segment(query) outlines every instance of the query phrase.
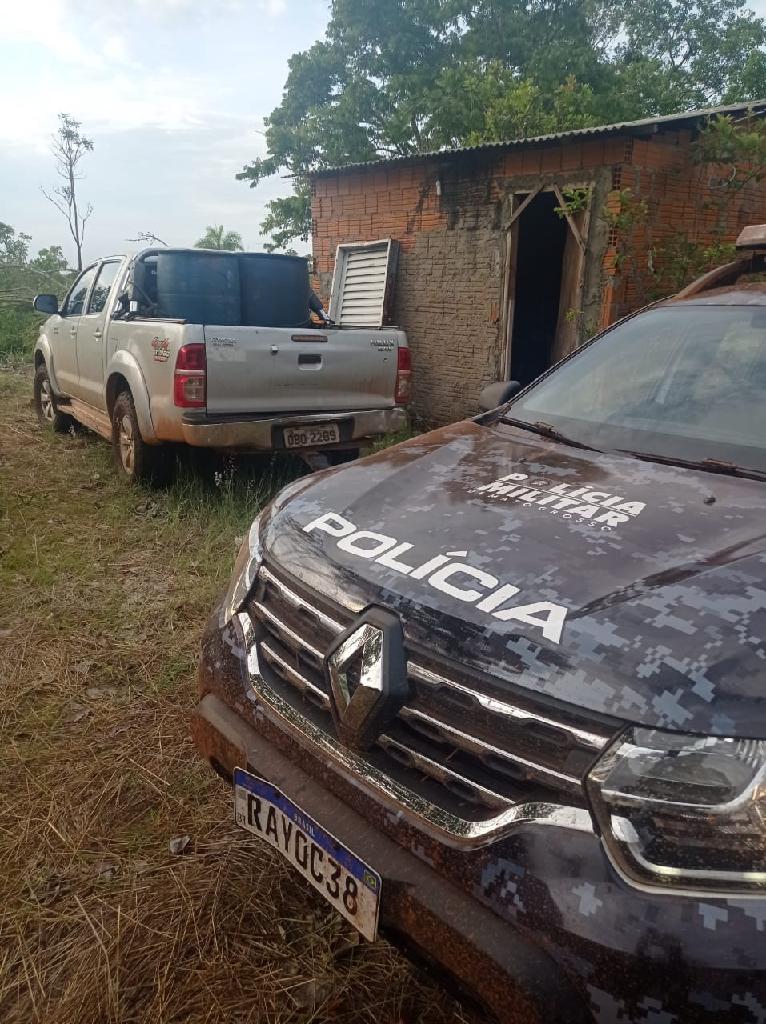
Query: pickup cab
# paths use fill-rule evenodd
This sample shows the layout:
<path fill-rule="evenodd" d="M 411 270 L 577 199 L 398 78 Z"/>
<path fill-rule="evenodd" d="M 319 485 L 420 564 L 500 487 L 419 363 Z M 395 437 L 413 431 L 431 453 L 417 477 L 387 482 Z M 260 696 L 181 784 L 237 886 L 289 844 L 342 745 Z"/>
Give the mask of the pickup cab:
<path fill-rule="evenodd" d="M 79 275 L 59 308 L 55 295 L 37 295 L 34 309 L 48 314 L 35 347 L 34 399 L 39 421 L 66 432 L 75 420 L 112 441 L 116 470 L 130 481 L 162 476 L 170 445 L 177 442 L 205 448 L 258 452 L 290 450 L 323 464 L 346 461 L 367 443 L 404 427 L 410 388 L 410 356 L 405 333 L 392 327 L 344 328 L 325 321 L 320 327 L 310 318 L 311 293 L 306 259 L 291 256 L 178 249 L 149 249 L 132 256 L 114 256 L 96 261 Z"/>

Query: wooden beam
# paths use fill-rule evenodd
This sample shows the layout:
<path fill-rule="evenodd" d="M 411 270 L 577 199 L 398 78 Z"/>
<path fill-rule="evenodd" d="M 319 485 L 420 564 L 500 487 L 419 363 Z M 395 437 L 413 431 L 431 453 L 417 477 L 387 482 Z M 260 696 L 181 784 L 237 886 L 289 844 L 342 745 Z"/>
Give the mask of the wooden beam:
<path fill-rule="evenodd" d="M 573 217 L 568 210 L 566 201 L 558 185 L 554 185 L 553 189 L 566 218 L 570 228 L 579 247 L 584 253 L 586 244 Z"/>
<path fill-rule="evenodd" d="M 543 185 L 540 185 L 532 191 L 519 206 L 518 208 L 514 210 L 507 226 L 509 228 L 511 227 L 526 208 L 543 189 Z"/>

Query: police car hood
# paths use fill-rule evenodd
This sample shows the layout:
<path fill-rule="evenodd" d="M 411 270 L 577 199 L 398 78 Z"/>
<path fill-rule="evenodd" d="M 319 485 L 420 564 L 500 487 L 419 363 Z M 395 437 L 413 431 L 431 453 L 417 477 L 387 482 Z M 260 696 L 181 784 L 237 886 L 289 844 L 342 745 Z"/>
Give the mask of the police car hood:
<path fill-rule="evenodd" d="M 501 423 L 487 428 L 468 421 L 423 436 L 359 462 L 300 482 L 276 501 L 261 538 L 267 559 L 324 598 L 358 612 L 373 604 L 399 613 L 410 645 L 463 679 L 489 677 L 494 689 L 524 688 L 595 712 L 646 725 L 703 733 L 766 737 L 766 484 L 756 481 L 684 469 L 567 447 Z"/>

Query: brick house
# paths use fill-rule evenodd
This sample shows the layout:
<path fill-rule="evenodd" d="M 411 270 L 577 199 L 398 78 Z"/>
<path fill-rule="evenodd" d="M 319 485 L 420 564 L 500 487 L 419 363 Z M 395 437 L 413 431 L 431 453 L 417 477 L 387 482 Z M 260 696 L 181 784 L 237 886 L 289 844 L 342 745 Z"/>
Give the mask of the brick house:
<path fill-rule="evenodd" d="M 692 142 L 712 114 L 742 115 L 766 111 L 766 101 L 416 156 L 377 161 L 318 172 L 312 176 L 313 256 L 321 295 L 331 297 L 336 257 L 363 259 L 367 250 L 346 243 L 378 242 L 378 248 L 399 257 L 390 300 L 379 322 L 400 324 L 407 332 L 413 354 L 414 410 L 427 423 L 443 423 L 476 412 L 479 390 L 491 380 L 512 379 L 528 382 L 596 331 L 662 293 L 674 291 L 672 270 L 683 257 L 683 246 L 734 240 L 744 224 L 766 221 L 766 188 L 754 184 L 721 201 L 727 169 L 702 165 L 693 158 Z"/>

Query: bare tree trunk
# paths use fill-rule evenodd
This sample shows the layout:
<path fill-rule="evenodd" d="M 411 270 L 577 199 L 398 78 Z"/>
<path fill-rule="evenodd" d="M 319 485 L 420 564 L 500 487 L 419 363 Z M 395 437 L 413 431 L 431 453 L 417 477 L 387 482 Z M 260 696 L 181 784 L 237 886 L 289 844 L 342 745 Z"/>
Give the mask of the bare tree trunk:
<path fill-rule="evenodd" d="M 74 227 L 73 233 L 77 252 L 77 267 L 79 273 L 82 269 L 82 244 L 80 234 L 79 216 L 76 198 L 75 187 L 74 167 L 70 162 L 69 171 L 70 193 L 72 200 Z"/>
<path fill-rule="evenodd" d="M 64 184 L 49 191 L 42 189 L 43 194 L 59 211 L 66 219 L 76 250 L 78 273 L 83 269 L 82 252 L 86 222 L 92 213 L 92 207 L 88 204 L 82 213 L 78 204 L 76 192 L 76 183 L 81 176 L 77 174 L 78 165 L 85 154 L 93 150 L 93 142 L 80 134 L 80 123 L 66 114 L 59 114 L 59 131 L 52 138 L 51 150 L 56 160 L 58 173 Z"/>

